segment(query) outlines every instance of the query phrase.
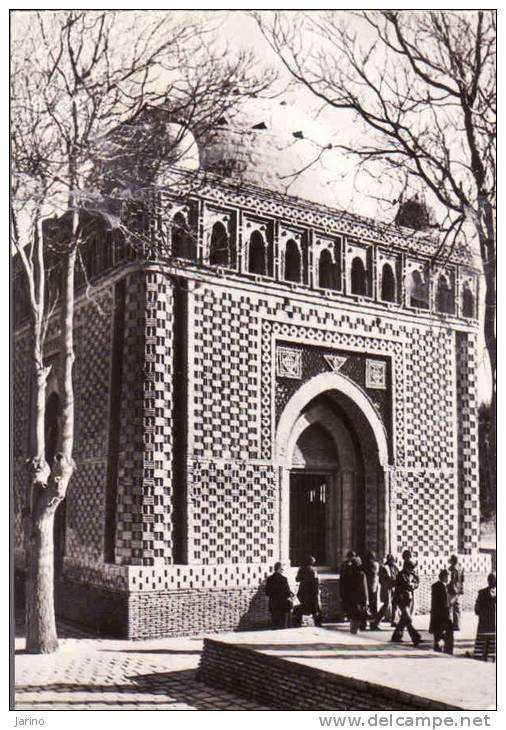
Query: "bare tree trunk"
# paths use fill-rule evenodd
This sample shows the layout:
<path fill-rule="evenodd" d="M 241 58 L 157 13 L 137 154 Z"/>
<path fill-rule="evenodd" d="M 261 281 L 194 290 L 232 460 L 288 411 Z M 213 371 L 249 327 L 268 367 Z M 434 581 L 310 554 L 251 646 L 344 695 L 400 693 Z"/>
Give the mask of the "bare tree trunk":
<path fill-rule="evenodd" d="M 488 455 L 490 482 L 490 496 L 494 495 L 494 504 L 496 504 L 496 491 L 497 487 L 496 474 L 497 443 L 496 436 L 497 432 L 496 413 L 496 377 L 497 355 L 496 330 L 496 289 L 495 230 L 492 206 L 486 202 L 483 207 L 484 216 L 484 231 L 480 237 L 481 250 L 486 290 L 485 297 L 484 330 L 485 345 L 489 355 L 492 381 L 492 391 L 490 415 L 489 453 Z"/>
<path fill-rule="evenodd" d="M 57 453 L 51 466 L 45 461 L 45 390 L 48 371 L 43 365 L 40 329 L 34 316 L 34 358 L 36 365 L 35 429 L 35 456 L 31 461 L 31 476 L 27 508 L 25 513 L 26 563 L 26 650 L 30 653 L 52 653 L 58 648 L 58 642 L 56 628 L 54 590 L 54 519 L 57 507 L 65 497 L 74 466 L 72 458 L 74 426 L 74 403 L 72 377 L 72 368 L 74 359 L 73 340 L 74 279 L 76 251 L 74 244 L 65 257 L 65 269 L 63 299 L 61 309 L 63 345 L 63 422 L 61 451 Z"/>
<path fill-rule="evenodd" d="M 26 618 L 27 633 L 26 640 L 26 651 L 30 653 L 53 653 L 58 647 L 54 603 L 54 544 L 53 533 L 54 517 L 57 504 L 48 504 L 48 488 L 40 485 L 34 489 L 32 510 L 31 527 L 29 538 L 31 543 L 30 552 L 30 560 L 27 566 L 27 585 Z"/>
<path fill-rule="evenodd" d="M 65 260 L 62 312 L 63 362 L 63 396 L 62 419 L 62 438 L 61 451 L 71 470 L 68 476 L 69 480 L 73 469 L 72 457 L 74 436 L 74 396 L 72 376 L 73 365 L 75 357 L 73 335 L 74 297 L 74 281 L 78 242 L 74 238 L 71 248 L 67 254 Z M 76 236 L 78 221 L 78 213 L 74 212 L 74 236 Z"/>
<path fill-rule="evenodd" d="M 58 646 L 54 611 L 53 588 L 53 535 L 54 509 L 47 506 L 50 472 L 50 468 L 45 459 L 45 391 L 48 371 L 43 365 L 41 339 L 40 318 L 34 316 L 34 339 L 35 387 L 36 391 L 34 407 L 34 456 L 31 461 L 31 473 L 28 486 L 25 516 L 26 586 L 25 608 L 26 612 L 26 650 L 31 653 L 52 653 Z"/>

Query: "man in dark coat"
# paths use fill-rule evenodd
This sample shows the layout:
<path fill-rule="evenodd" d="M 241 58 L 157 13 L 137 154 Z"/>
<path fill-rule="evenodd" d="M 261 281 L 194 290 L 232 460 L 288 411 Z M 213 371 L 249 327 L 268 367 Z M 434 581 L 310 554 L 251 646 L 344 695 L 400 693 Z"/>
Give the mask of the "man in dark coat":
<path fill-rule="evenodd" d="M 449 581 L 448 588 L 452 603 L 452 618 L 454 631 L 460 631 L 461 597 L 464 592 L 464 569 L 458 562 L 458 557 L 455 555 L 451 555 L 449 562 Z"/>
<path fill-rule="evenodd" d="M 269 599 L 269 609 L 272 619 L 272 624 L 274 629 L 281 629 L 289 627 L 289 621 L 292 604 L 291 600 L 293 594 L 289 586 L 287 578 L 283 574 L 283 568 L 282 563 L 276 562 L 274 566 L 274 573 L 270 575 L 267 579 L 265 587 L 265 592 Z"/>
<path fill-rule="evenodd" d="M 353 568 L 352 560 L 356 557 L 355 551 L 351 550 L 347 554 L 345 560 L 340 569 L 340 576 L 339 585 L 341 601 L 344 614 L 346 618 L 349 618 L 349 582 L 350 574 Z"/>
<path fill-rule="evenodd" d="M 350 621 L 350 632 L 355 635 L 367 619 L 369 603 L 368 589 L 366 576 L 362 568 L 362 561 L 358 556 L 351 559 L 351 566 L 348 579 L 348 606 Z"/>
<path fill-rule="evenodd" d="M 297 595 L 301 605 L 296 606 L 294 610 L 294 626 L 302 626 L 302 615 L 312 615 L 315 626 L 322 626 L 322 618 L 319 591 L 319 580 L 318 575 L 314 567 L 316 561 L 314 557 L 309 556 L 306 561 L 305 565 L 299 568 L 296 579 L 299 584 Z"/>
<path fill-rule="evenodd" d="M 391 638 L 391 642 L 402 642 L 404 630 L 406 628 L 415 647 L 422 641 L 421 636 L 413 626 L 412 621 L 412 613 L 413 597 L 414 591 L 419 587 L 419 579 L 415 569 L 415 565 L 412 561 L 405 559 L 403 567 L 397 577 L 394 594 L 394 598 L 400 612 L 400 618 L 394 631 Z"/>
<path fill-rule="evenodd" d="M 449 571 L 444 569 L 439 572 L 439 580 L 431 586 L 431 607 L 429 632 L 434 636 L 434 650 L 440 652 L 442 651 L 440 643 L 443 639 L 443 643 L 444 653 L 453 654 L 454 636 L 451 596 L 449 592 Z"/>
<path fill-rule="evenodd" d="M 486 661 L 490 659 L 495 660 L 496 618 L 496 574 L 492 572 L 488 576 L 487 581 L 488 587 L 479 590 L 475 606 L 475 612 L 478 617 L 478 624 L 474 650 L 474 656 Z"/>
<path fill-rule="evenodd" d="M 417 582 L 418 580 L 417 587 L 418 587 L 419 580 L 417 571 L 416 566 L 416 561 L 413 559 L 411 550 L 405 549 L 402 553 L 403 564 L 402 569 L 404 569 L 409 563 L 412 567 L 412 571 L 416 577 Z M 412 617 L 414 615 L 415 601 L 415 595 L 414 590 L 411 596 L 410 612 Z M 394 602 L 395 600 L 395 590 L 394 592 Z"/>

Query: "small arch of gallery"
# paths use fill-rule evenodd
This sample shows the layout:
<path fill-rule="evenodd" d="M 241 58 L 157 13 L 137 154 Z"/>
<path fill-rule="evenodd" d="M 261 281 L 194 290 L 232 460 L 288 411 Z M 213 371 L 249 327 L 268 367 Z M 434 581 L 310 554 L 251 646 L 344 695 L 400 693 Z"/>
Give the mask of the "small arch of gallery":
<path fill-rule="evenodd" d="M 376 252 L 372 245 L 345 246 L 341 236 L 326 239 L 315 237 L 310 247 L 308 236 L 302 232 L 294 231 L 275 241 L 272 225 L 267 222 L 252 226 L 242 237 L 241 252 L 237 249 L 235 228 L 231 217 L 223 216 L 210 225 L 204 241 L 200 240 L 187 212 L 178 211 L 173 216 L 170 228 L 170 252 L 177 259 L 204 263 L 211 267 L 235 271 L 261 279 L 272 279 L 294 285 L 307 286 L 326 292 L 337 292 L 346 295 L 374 300 L 388 304 L 450 315 L 458 315 L 470 319 L 477 317 L 475 274 L 460 275 L 457 287 L 455 268 L 447 267 L 442 271 L 432 270 L 428 264 L 421 261 L 407 261 L 404 265 L 401 256 Z"/>

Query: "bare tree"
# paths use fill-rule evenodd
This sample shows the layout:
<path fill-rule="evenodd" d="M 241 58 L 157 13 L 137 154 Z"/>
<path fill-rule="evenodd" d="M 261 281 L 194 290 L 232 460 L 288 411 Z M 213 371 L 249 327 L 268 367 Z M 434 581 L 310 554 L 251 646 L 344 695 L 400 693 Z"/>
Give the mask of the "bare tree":
<path fill-rule="evenodd" d="M 447 256 L 466 231 L 478 242 L 485 282 L 484 338 L 492 370 L 492 412 L 495 419 L 496 378 L 496 241 L 495 218 L 496 194 L 496 83 L 495 79 L 496 21 L 495 11 L 456 12 L 452 11 L 365 11 L 354 13 L 328 12 L 294 15 L 283 13 L 257 13 L 256 17 L 266 38 L 296 82 L 307 89 L 326 107 L 350 113 L 361 122 L 368 134 L 366 143 L 354 140 L 340 146 L 343 151 L 357 156 L 361 166 L 376 177 L 380 170 L 382 186 L 386 176 L 395 182 L 397 200 L 405 187 L 426 191 L 440 212 L 441 244 L 439 253 Z M 491 446 L 495 455 L 495 424 L 492 429 Z"/>
<path fill-rule="evenodd" d="M 220 116 L 240 99 L 269 85 L 267 75 L 260 82 L 251 75 L 252 58 L 244 53 L 231 57 L 224 48 L 218 52 L 211 42 L 212 27 L 196 14 L 112 11 L 47 11 L 14 15 L 12 55 L 12 199 L 11 222 L 12 241 L 25 276 L 30 307 L 31 357 L 35 395 L 32 419 L 34 426 L 33 453 L 29 455 L 30 474 L 27 483 L 24 517 L 26 556 L 26 648 L 31 653 L 50 653 L 57 648 L 53 587 L 53 526 L 56 509 L 65 497 L 74 468 L 73 316 L 76 266 L 80 248 L 89 234 L 89 215 L 82 215 L 85 201 L 127 190 L 155 184 L 160 167 L 170 168 L 187 154 L 188 127 L 197 135 L 208 133 Z M 45 426 L 46 384 L 49 372 L 44 363 L 44 338 L 48 320 L 58 308 L 61 322 L 62 424 L 59 449 L 51 465 L 46 462 Z M 41 223 L 50 215 L 63 214 L 66 222 L 49 247 L 44 239 Z M 162 109 L 166 123 L 179 122 L 153 147 L 159 127 L 153 126 L 153 110 Z M 60 287 L 48 287 L 49 257 L 57 258 L 62 273 Z"/>

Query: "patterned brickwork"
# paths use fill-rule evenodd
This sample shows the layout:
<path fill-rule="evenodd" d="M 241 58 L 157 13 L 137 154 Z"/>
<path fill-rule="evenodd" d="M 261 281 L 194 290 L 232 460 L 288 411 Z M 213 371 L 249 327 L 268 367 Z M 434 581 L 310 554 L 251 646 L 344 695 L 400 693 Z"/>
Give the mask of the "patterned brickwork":
<path fill-rule="evenodd" d="M 408 245 L 423 255 L 434 256 L 438 243 L 406 229 L 400 229 L 390 225 L 384 226 L 379 225 L 373 220 L 350 215 L 346 212 L 306 203 L 295 198 L 262 193 L 258 190 L 243 187 L 214 185 L 205 188 L 204 195 L 214 202 L 225 206 L 236 205 L 264 216 L 274 216 L 298 225 L 315 226 L 326 232 L 336 235 L 342 234 L 383 244 L 404 248 Z M 456 260 L 468 262 L 470 257 L 469 247 L 464 240 L 460 240 L 451 256 Z"/>
<path fill-rule="evenodd" d="M 272 459 L 273 439 L 273 404 L 278 414 L 291 394 L 316 372 L 330 369 L 323 357 L 324 353 L 348 354 L 347 375 L 361 386 L 381 411 L 381 401 L 386 391 L 367 391 L 364 380 L 364 362 L 368 357 L 391 363 L 393 396 L 394 467 L 397 471 L 394 482 L 398 540 L 419 546 L 423 554 L 456 549 L 456 501 L 454 407 L 454 352 L 452 330 L 428 325 L 413 325 L 397 320 L 338 313 L 332 308 L 314 308 L 276 300 L 251 298 L 249 326 L 245 328 L 247 300 L 243 295 L 220 288 L 202 293 L 196 311 L 195 424 L 195 457 L 230 455 L 229 428 L 237 435 L 232 444 L 232 453 L 245 459 L 256 456 L 255 444 L 260 436 L 263 460 Z M 279 344 L 303 352 L 301 379 L 278 378 L 275 390 L 275 347 Z M 260 405 L 250 377 L 257 374 L 259 314 L 262 324 Z M 230 407 L 230 395 L 235 383 L 239 384 L 236 399 L 244 405 L 244 420 L 239 422 L 236 409 Z M 237 440 L 240 425 L 249 429 L 249 453 L 240 449 Z M 250 376 L 240 354 L 247 350 Z M 222 342 L 219 321 L 224 323 L 224 337 Z M 259 432 L 257 419 L 259 405 L 261 424 Z M 211 407 L 219 402 L 215 415 Z M 478 529 L 475 515 L 472 529 Z"/>
<path fill-rule="evenodd" d="M 413 548 L 431 580 L 433 573 L 432 557 L 456 550 L 475 551 L 478 543 L 477 436 L 473 423 L 476 415 L 474 335 L 454 334 L 455 322 L 414 313 L 409 318 L 365 301 L 355 304 L 286 284 L 279 289 L 239 280 L 240 275 L 201 271 L 187 287 L 178 277 L 193 277 L 192 271 L 147 267 L 127 275 L 119 443 L 115 564 L 103 564 L 105 494 L 109 425 L 112 331 L 112 289 L 103 289 L 98 300 L 102 315 L 91 302 L 81 300 L 76 311 L 76 472 L 68 494 L 65 572 L 67 579 L 130 595 L 130 635 L 202 630 L 204 607 L 212 606 L 209 628 L 236 628 L 258 597 L 259 582 L 279 555 L 282 522 L 279 475 L 273 464 L 277 418 L 297 389 L 317 374 L 333 369 L 327 357 L 347 357 L 340 371 L 363 390 L 386 425 L 391 448 L 389 469 L 396 549 Z M 380 475 L 372 464 L 366 477 L 366 542 L 379 541 L 388 517 L 381 502 Z M 296 379 L 276 377 L 276 353 L 279 345 L 300 352 L 302 366 Z M 28 429 L 22 415 L 15 423 L 15 489 L 22 485 L 21 443 Z M 366 386 L 366 361 L 386 364 L 385 389 Z M 27 400 L 28 387 L 21 374 L 15 386 L 15 401 Z M 188 455 L 178 428 L 188 407 Z M 173 565 L 180 539 L 185 541 L 187 565 Z M 183 347 L 189 360 L 188 384 L 180 379 L 185 360 L 173 351 Z M 323 225 L 323 217 L 290 220 L 290 225 Z M 177 327 L 173 317 L 188 310 L 188 329 Z M 348 413 L 367 452 L 359 418 Z M 335 593 L 329 582 L 325 603 L 335 609 Z M 26 355 L 18 350 L 15 371 L 21 373 Z M 57 337 L 57 320 L 50 325 L 50 337 Z M 179 534 L 174 532 L 181 514 L 185 523 Z M 175 459 L 172 439 L 183 446 Z M 174 387 L 181 396 L 174 412 Z M 328 232 L 341 229 L 328 220 Z"/>
<path fill-rule="evenodd" d="M 172 559 L 172 384 L 173 355 L 172 350 L 172 283 L 166 276 L 151 271 L 132 274 L 128 279 L 126 291 L 121 426 L 118 472 L 116 562 L 151 565 L 157 560 L 169 563 Z"/>
<path fill-rule="evenodd" d="M 349 355 L 359 350 L 374 356 L 379 353 L 393 359 L 393 368 L 395 381 L 394 418 L 393 416 L 396 460 L 402 463 L 404 459 L 404 388 L 403 365 L 403 343 L 397 340 L 399 333 L 391 330 L 392 340 L 372 335 L 373 325 L 364 323 L 366 329 L 371 330 L 371 336 L 361 336 L 356 329 L 363 329 L 362 318 L 356 321 L 348 316 L 340 317 L 333 312 L 325 312 L 322 308 L 315 317 L 309 312 L 304 312 L 297 308 L 300 320 L 305 321 L 307 326 L 267 321 L 263 321 L 262 339 L 262 458 L 270 458 L 272 451 L 272 422 L 270 398 L 270 386 L 273 366 L 272 357 L 273 342 L 289 340 L 295 342 L 302 340 L 317 345 L 325 344 L 336 348 L 333 352 L 345 352 Z M 352 364 L 350 372 L 357 377 Z M 385 330 L 384 326 L 376 328 L 379 334 L 380 329 Z"/>
<path fill-rule="evenodd" d="M 75 427 L 75 451 L 81 461 L 103 460 L 107 452 L 108 424 L 108 405 L 110 382 L 111 323 L 113 304 L 113 287 L 101 291 L 95 298 L 96 304 L 89 302 L 78 307 L 75 314 L 74 333 L 75 362 L 73 372 L 75 391 L 75 407 L 77 415 Z"/>
<path fill-rule="evenodd" d="M 476 357 L 476 344 L 474 336 L 457 332 L 456 337 L 457 406 L 458 442 L 458 496 L 459 518 L 459 549 L 465 552 L 475 550 L 479 544 L 479 516 L 480 512 L 479 497 L 478 434 L 477 422 Z"/>
<path fill-rule="evenodd" d="M 392 485 L 397 517 L 397 549 L 401 551 L 406 548 L 414 549 L 419 556 L 429 556 L 440 553 L 448 553 L 456 549 L 457 541 L 457 509 L 455 497 L 456 485 L 453 471 L 443 472 L 444 471 L 416 470 L 398 470 L 393 474 Z"/>
<path fill-rule="evenodd" d="M 277 554 L 278 535 L 277 526 L 278 503 L 277 486 L 273 469 L 269 465 L 208 461 L 194 461 L 189 472 L 189 499 L 191 506 L 189 525 L 190 562 L 207 564 L 238 563 L 256 563 L 271 559 Z"/>
<path fill-rule="evenodd" d="M 302 353 L 302 382 L 322 372 L 332 372 L 325 358 L 326 355 L 337 355 L 346 359 L 340 368 L 339 372 L 351 379 L 361 387 L 376 407 L 388 431 L 391 432 L 390 413 L 390 403 L 391 393 L 385 390 L 366 388 L 365 383 L 366 356 L 340 350 L 334 350 L 291 344 L 292 348 Z M 294 379 L 281 377 L 277 377 L 275 397 L 276 401 L 276 418 L 278 419 L 287 402 L 300 386 L 300 382 Z M 384 358 L 378 362 L 387 362 Z M 279 342 L 280 346 L 287 343 Z"/>
<path fill-rule="evenodd" d="M 104 546 L 104 522 L 105 482 L 108 442 L 111 330 L 112 304 L 112 288 L 107 288 L 96 295 L 93 302 L 81 302 L 75 311 L 74 332 L 75 361 L 73 371 L 75 398 L 75 427 L 74 458 L 76 462 L 76 469 L 71 480 L 66 500 L 66 512 L 65 555 L 72 559 L 102 561 Z"/>
<path fill-rule="evenodd" d="M 193 375 L 195 385 L 192 422 L 194 443 L 193 456 L 202 458 L 249 459 L 259 458 L 255 418 L 258 412 L 259 390 L 258 386 L 260 363 L 258 355 L 259 332 L 259 319 L 249 297 L 221 288 L 207 288 L 204 293 L 195 297 L 193 337 L 195 341 L 194 350 Z"/>
<path fill-rule="evenodd" d="M 16 337 L 13 342 L 12 355 L 12 382 L 13 424 L 12 439 L 13 458 L 12 471 L 12 481 L 14 508 L 15 552 L 17 556 L 22 559 L 24 549 L 23 544 L 23 523 L 21 511 L 25 503 L 27 479 L 26 459 L 28 458 L 29 434 L 30 362 L 29 350 L 30 342 L 27 332 L 20 336 Z"/>
<path fill-rule="evenodd" d="M 454 400 L 454 364 L 453 336 L 450 330 L 428 327 L 424 328 L 414 327 L 411 331 L 407 346 L 405 375 L 406 379 L 406 467 L 415 470 L 420 468 L 439 469 L 455 469 Z"/>
<path fill-rule="evenodd" d="M 30 350 L 30 340 L 29 333 L 25 331 L 22 335 L 15 338 L 12 351 L 12 394 L 14 409 L 12 440 L 13 454 L 14 458 L 21 457 L 27 458 L 27 453 L 29 442 L 29 419 L 31 363 Z"/>
<path fill-rule="evenodd" d="M 94 462 L 80 461 L 78 457 L 77 467 L 70 482 L 66 499 L 66 511 L 65 554 L 74 559 L 81 561 L 103 562 L 104 548 L 104 494 L 106 475 L 106 465 L 105 460 Z"/>
<path fill-rule="evenodd" d="M 16 565 L 24 565 L 24 528 L 22 514 L 23 505 L 25 504 L 25 498 L 27 483 L 26 457 L 19 457 L 13 460 L 12 467 L 13 509 L 14 547 Z"/>

